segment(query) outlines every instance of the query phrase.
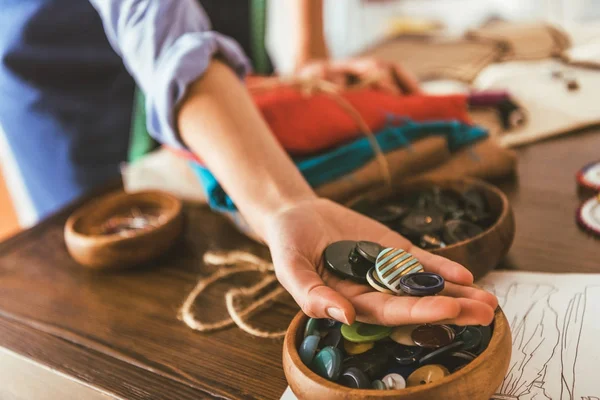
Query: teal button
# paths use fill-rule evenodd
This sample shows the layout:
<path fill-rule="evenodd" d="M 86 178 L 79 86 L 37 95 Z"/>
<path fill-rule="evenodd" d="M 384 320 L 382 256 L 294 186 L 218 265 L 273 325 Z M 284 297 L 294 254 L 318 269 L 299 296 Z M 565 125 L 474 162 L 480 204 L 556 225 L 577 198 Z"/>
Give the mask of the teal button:
<path fill-rule="evenodd" d="M 316 335 L 320 335 L 319 330 L 319 319 L 311 318 L 307 321 L 307 322 L 304 333 L 304 337 L 306 338 L 307 336 Z"/>
<path fill-rule="evenodd" d="M 333 347 L 329 346 L 324 348 L 316 355 L 311 363 L 311 369 L 320 376 L 328 380 L 337 381 L 340 376 L 343 356 L 340 350 Z"/>
<path fill-rule="evenodd" d="M 299 349 L 299 355 L 302 361 L 305 365 L 309 366 L 314 357 L 318 347 L 321 337 L 318 335 L 310 335 L 305 338 L 302 343 Z"/>

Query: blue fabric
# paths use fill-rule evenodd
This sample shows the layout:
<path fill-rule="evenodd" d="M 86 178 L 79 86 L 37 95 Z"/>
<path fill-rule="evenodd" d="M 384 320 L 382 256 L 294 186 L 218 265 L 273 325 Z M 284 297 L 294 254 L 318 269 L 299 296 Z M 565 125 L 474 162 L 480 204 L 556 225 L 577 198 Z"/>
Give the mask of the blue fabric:
<path fill-rule="evenodd" d="M 230 38 L 211 30 L 211 24 L 204 10 L 197 0 L 91 0 L 102 18 L 107 37 L 114 48 L 122 57 L 127 68 L 135 78 L 145 95 L 148 132 L 160 142 L 179 149 L 185 147 L 176 133 L 175 109 L 184 96 L 188 85 L 204 73 L 214 55 L 219 54 L 241 77 L 251 70 L 250 63 L 239 44 Z"/>
<path fill-rule="evenodd" d="M 93 0 L 92 4 L 85 0 L 0 0 L 0 122 L 39 217 L 43 217 L 95 187 L 120 176 L 119 163 L 126 161 L 133 101 L 134 81 L 128 71 L 132 73 L 145 92 L 149 129 L 156 138 L 173 146 L 182 147 L 174 128 L 174 108 L 184 94 L 187 84 L 203 73 L 211 57 L 217 53 L 241 75 L 250 68 L 245 54 L 234 40 L 213 31 L 205 13 L 196 0 Z M 231 3 L 213 0 L 213 9 L 227 11 Z"/>
<path fill-rule="evenodd" d="M 449 150 L 453 152 L 480 139 L 487 137 L 487 131 L 481 127 L 468 125 L 456 121 L 416 123 L 406 119 L 402 125 L 387 128 L 375 135 L 378 143 L 384 153 L 409 146 L 411 142 L 428 136 L 437 135 L 445 137 Z M 309 184 L 314 187 L 333 181 L 361 167 L 374 158 L 374 152 L 367 138 L 361 138 L 323 154 L 294 160 L 297 166 Z M 196 163 L 192 162 L 191 164 L 205 191 L 209 204 L 213 209 L 226 212 L 236 210 L 235 205 L 209 170 Z"/>
<path fill-rule="evenodd" d="M 38 216 L 43 217 L 95 187 L 120 176 L 119 164 L 126 160 L 133 98 L 134 82 L 124 67 L 121 59 L 109 45 L 98 14 L 88 1 L 58 0 L 0 0 L 0 123 Z"/>

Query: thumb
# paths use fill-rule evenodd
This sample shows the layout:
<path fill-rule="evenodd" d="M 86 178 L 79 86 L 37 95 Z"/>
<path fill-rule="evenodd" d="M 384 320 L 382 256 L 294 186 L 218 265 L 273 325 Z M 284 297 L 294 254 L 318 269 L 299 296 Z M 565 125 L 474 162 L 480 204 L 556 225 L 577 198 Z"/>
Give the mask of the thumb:
<path fill-rule="evenodd" d="M 288 249 L 284 253 L 271 250 L 277 278 L 282 285 L 289 292 L 305 314 L 313 318 L 330 318 L 349 325 L 355 321 L 355 311 L 351 302 L 338 292 L 326 285 L 316 270 L 316 266 L 304 256 Z"/>

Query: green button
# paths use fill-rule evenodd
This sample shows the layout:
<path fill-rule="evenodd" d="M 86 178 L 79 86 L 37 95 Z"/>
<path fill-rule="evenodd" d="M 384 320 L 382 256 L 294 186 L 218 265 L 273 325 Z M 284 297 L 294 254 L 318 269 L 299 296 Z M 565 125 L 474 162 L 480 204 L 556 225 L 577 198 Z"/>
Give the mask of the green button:
<path fill-rule="evenodd" d="M 320 335 L 319 330 L 319 320 L 314 318 L 310 318 L 307 323 L 305 329 L 304 335 L 305 339 L 308 336 L 315 335 L 319 336 Z"/>
<path fill-rule="evenodd" d="M 353 325 L 342 325 L 341 330 L 342 336 L 347 340 L 351 342 L 358 343 L 378 341 L 387 337 L 392 333 L 392 329 L 389 327 L 367 324 L 359 322 L 355 322 Z"/>
<path fill-rule="evenodd" d="M 335 381 L 339 378 L 341 371 L 343 357 L 341 351 L 337 348 L 329 346 L 319 351 L 311 363 L 311 369 L 316 373 L 322 377 L 329 380 Z"/>

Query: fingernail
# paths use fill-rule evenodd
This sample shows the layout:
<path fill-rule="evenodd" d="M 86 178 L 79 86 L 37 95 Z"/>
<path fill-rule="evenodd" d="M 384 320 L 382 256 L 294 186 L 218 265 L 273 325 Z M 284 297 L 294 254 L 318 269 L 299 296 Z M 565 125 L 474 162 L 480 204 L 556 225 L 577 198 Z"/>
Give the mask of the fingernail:
<path fill-rule="evenodd" d="M 347 325 L 350 325 L 348 319 L 342 310 L 338 308 L 335 308 L 331 307 L 333 308 L 328 308 L 326 311 L 330 318 L 334 319 Z"/>

